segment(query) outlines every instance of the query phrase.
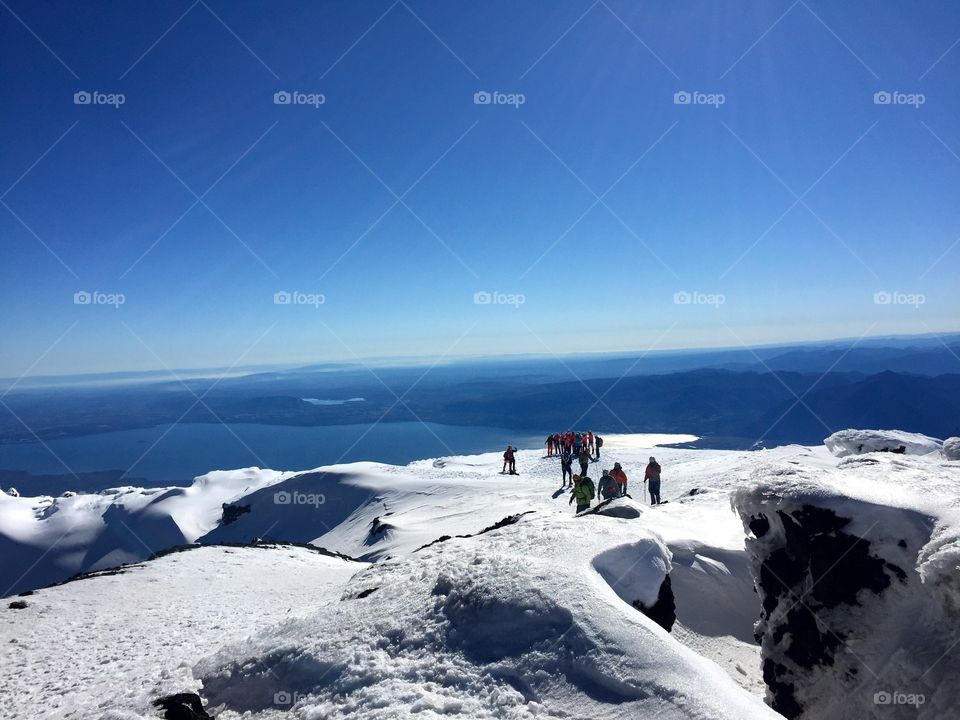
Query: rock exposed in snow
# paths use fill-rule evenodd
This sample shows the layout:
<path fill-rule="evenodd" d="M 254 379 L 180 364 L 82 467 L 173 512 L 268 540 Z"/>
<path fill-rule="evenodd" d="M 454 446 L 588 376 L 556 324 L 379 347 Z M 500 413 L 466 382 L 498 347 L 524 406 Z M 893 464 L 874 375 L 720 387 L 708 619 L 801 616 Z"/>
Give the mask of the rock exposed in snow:
<path fill-rule="evenodd" d="M 747 545 L 763 609 L 755 630 L 762 644 L 763 668 L 770 704 L 788 718 L 817 719 L 842 716 L 869 719 L 909 717 L 915 720 L 942 720 L 954 713 L 960 679 L 960 512 L 957 474 L 938 460 L 884 455 L 874 459 L 848 458 L 835 469 L 774 465 L 759 470 L 732 498 L 749 535 Z"/>
<path fill-rule="evenodd" d="M 836 432 L 823 441 L 826 446 L 837 458 L 874 452 L 890 452 L 899 454 L 924 455 L 940 450 L 943 441 L 917 433 L 912 433 L 895 430 L 861 430 L 850 429 Z"/>

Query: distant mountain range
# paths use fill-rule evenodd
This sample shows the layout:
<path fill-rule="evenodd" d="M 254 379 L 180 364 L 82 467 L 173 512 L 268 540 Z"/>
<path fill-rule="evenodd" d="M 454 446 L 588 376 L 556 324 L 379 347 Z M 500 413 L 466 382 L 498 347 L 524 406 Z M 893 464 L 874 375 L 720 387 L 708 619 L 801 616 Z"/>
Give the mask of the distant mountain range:
<path fill-rule="evenodd" d="M 23 382 L 6 395 L 0 410 L 0 444 L 37 441 L 173 423 L 213 422 L 313 426 L 420 420 L 453 425 L 480 425 L 534 432 L 575 426 L 605 432 L 678 432 L 702 435 L 702 446 L 748 448 L 756 444 L 815 443 L 836 430 L 848 427 L 896 427 L 940 437 L 960 434 L 960 335 L 903 339 L 873 339 L 847 343 L 631 355 L 460 361 L 429 368 L 409 364 L 383 367 L 336 364 L 211 377 L 179 377 L 162 381 L 115 382 L 59 386 Z"/>

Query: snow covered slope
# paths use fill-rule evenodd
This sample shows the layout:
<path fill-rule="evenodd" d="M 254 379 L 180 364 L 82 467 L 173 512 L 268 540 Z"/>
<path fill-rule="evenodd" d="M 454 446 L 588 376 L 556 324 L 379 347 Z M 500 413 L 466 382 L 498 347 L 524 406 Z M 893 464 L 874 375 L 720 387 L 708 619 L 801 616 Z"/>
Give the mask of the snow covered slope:
<path fill-rule="evenodd" d="M 160 550 L 194 540 L 216 526 L 221 520 L 222 504 L 279 481 L 290 475 L 267 470 L 247 469 L 227 472 L 212 472 L 197 478 L 190 487 L 157 488 L 149 489 L 126 487 L 105 490 L 96 494 L 67 494 L 57 498 L 12 496 L 0 491 L 0 554 L 4 559 L 0 572 L 0 596 L 44 586 L 67 578 L 76 573 L 107 568 L 144 559 Z"/>
<path fill-rule="evenodd" d="M 667 547 L 634 519 L 533 513 L 519 518 L 517 522 L 477 536 L 436 543 L 416 553 L 374 564 L 350 580 L 343 601 L 292 624 L 266 630 L 250 640 L 228 646 L 197 666 L 206 697 L 221 719 L 275 717 L 279 706 L 300 718 L 354 717 L 361 718 L 404 717 L 517 718 L 536 717 L 619 718 L 776 718 L 762 702 L 739 688 L 721 669 L 675 641 L 663 628 L 632 606 L 654 604 L 670 563 Z"/>
<path fill-rule="evenodd" d="M 828 652 L 816 662 L 795 662 L 802 634 L 778 621 L 791 610 L 763 572 L 776 552 L 789 544 L 803 557 L 789 559 L 800 575 L 811 575 L 802 548 L 825 541 L 803 513 L 820 506 L 851 522 L 828 531 L 827 555 L 851 582 L 864 567 L 877 569 L 855 594 L 859 606 L 840 596 L 833 619 L 881 678 L 917 678 L 913 665 L 930 659 L 932 668 L 919 684 L 936 679 L 942 685 L 927 696 L 926 718 L 935 718 L 957 696 L 944 665 L 928 654 L 955 636 L 938 625 L 956 627 L 959 463 L 928 455 L 870 453 L 839 459 L 825 447 L 790 446 L 754 452 L 652 448 L 649 436 L 613 436 L 590 472 L 622 462 L 632 497 L 601 513 L 576 517 L 560 484 L 559 461 L 534 450 L 518 452 L 519 476 L 500 475 L 501 453 L 423 460 L 401 467 L 361 462 L 298 473 L 251 469 L 206 475 L 188 489 L 131 490 L 59 499 L 0 497 L 0 540 L 15 553 L 32 546 L 34 569 L 17 567 L 19 587 L 39 587 L 49 578 L 127 557 L 138 561 L 164 543 L 282 541 L 313 543 L 375 564 L 346 563 L 341 574 L 324 576 L 335 561 L 302 549 L 206 548 L 150 561 L 120 575 L 81 580 L 26 596 L 27 609 L 1 609 L 4 632 L 0 663 L 28 670 L 0 681 L 0 718 L 64 717 L 60 709 L 45 716 L 41 698 L 64 693 L 75 708 L 110 708 L 113 720 L 158 717 L 148 704 L 165 693 L 198 692 L 221 718 L 439 717 L 775 717 L 762 703 L 764 666 L 778 709 L 796 715 L 786 698 L 801 702 L 805 720 L 833 717 L 849 705 L 871 718 L 855 693 L 872 687 L 820 627 L 809 652 Z M 663 506 L 647 507 L 639 478 L 650 454 L 663 465 Z M 56 638 L 65 631 L 88 651 L 76 672 L 60 672 L 68 657 L 56 649 Z M 120 694 L 98 676 L 97 663 L 128 662 Z M 152 635 L 166 622 L 171 638 L 203 640 L 184 650 L 157 647 Z M 804 584 L 802 578 L 789 587 L 809 604 L 840 583 Z M 277 624 L 277 613 L 261 609 L 290 594 L 295 622 Z M 59 611 L 33 635 L 38 610 L 55 599 Z M 122 626 L 126 639 L 119 649 L 103 633 L 104 626 Z M 325 568 L 289 565 L 304 552 Z M 200 573 L 215 574 L 192 606 Z M 761 537 L 750 523 L 763 515 L 771 527 Z M 162 622 L 142 624 L 139 609 L 147 607 Z M 89 528 L 59 541 L 55 529 Z M 890 582 L 877 594 L 871 588 L 882 574 Z M 519 518 L 483 533 L 509 515 Z M 219 637 L 200 626 L 209 619 Z M 881 629 L 871 639 L 868 622 Z"/>
<path fill-rule="evenodd" d="M 0 716 L 6 720 L 33 718 L 72 720 L 158 718 L 151 704 L 157 697 L 200 688 L 190 669 L 193 664 L 222 645 L 243 638 L 267 626 L 288 624 L 338 599 L 345 582 L 366 564 L 330 557 L 299 547 L 265 546 L 253 548 L 206 547 L 167 555 L 154 561 L 124 568 L 122 574 L 104 574 L 46 589 L 25 598 L 26 608 L 0 610 Z"/>

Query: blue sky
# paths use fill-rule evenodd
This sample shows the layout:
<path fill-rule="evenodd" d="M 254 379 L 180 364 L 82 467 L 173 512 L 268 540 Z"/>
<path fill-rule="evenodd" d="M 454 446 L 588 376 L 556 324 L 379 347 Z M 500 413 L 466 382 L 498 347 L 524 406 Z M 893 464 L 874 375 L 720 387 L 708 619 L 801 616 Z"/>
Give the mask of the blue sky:
<path fill-rule="evenodd" d="M 360 357 L 566 353 L 718 346 L 959 329 L 960 188 L 960 8 L 954 3 L 785 1 L 755 3 L 517 2 L 248 2 L 84 3 L 8 0 L 0 15 L 4 110 L 0 116 L 1 376 L 301 362 Z M 323 104 L 274 104 L 280 91 L 322 94 Z M 74 103 L 80 91 L 123 95 L 123 105 Z M 523 104 L 475 103 L 481 91 L 522 96 Z M 323 304 L 275 304 L 277 292 L 298 292 L 305 303 L 322 295 Z M 90 304 L 75 304 L 75 292 L 95 293 Z"/>

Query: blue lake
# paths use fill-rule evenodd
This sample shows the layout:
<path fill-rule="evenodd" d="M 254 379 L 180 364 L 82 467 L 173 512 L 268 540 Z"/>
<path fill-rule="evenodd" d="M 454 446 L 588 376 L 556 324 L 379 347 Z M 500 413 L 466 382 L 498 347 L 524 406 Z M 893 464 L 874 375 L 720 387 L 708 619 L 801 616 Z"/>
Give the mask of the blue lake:
<path fill-rule="evenodd" d="M 488 427 L 465 427 L 413 422 L 306 427 L 249 424 L 187 424 L 120 431 L 27 444 L 0 445 L 0 469 L 25 471 L 35 474 L 63 474 L 115 470 L 127 471 L 128 479 L 123 483 L 152 485 L 189 484 L 194 477 L 212 470 L 257 466 L 283 470 L 302 470 L 328 464 L 366 460 L 403 465 L 413 460 L 455 454 L 469 454 L 501 450 L 509 443 L 521 448 L 541 447 L 547 433 L 535 435 Z"/>

